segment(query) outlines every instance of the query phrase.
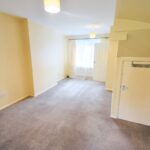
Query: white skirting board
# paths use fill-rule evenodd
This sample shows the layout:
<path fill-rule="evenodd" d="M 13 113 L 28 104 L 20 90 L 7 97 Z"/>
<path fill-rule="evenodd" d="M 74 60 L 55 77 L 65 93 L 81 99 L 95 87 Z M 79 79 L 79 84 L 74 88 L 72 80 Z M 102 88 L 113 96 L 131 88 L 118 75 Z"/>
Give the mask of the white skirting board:
<path fill-rule="evenodd" d="M 50 86 L 44 90 L 34 95 L 34 97 L 36 97 L 44 93 L 50 89 L 56 86 L 58 83 L 59 82 L 62 80 L 63 80 L 67 77 L 62 77 L 62 78 L 58 80 L 58 81 L 54 83 Z"/>
<path fill-rule="evenodd" d="M 19 102 L 20 101 L 21 101 L 31 96 L 28 95 L 26 96 L 24 96 L 6 105 L 0 108 L 0 110 L 2 110 L 6 108 Z M 56 83 L 52 85 L 48 88 L 37 94 L 33 96 L 33 95 L 30 97 L 36 97 L 42 94 L 43 93 L 44 93 L 53 87 L 57 85 L 57 83 Z"/>
<path fill-rule="evenodd" d="M 54 87 L 58 84 L 58 82 L 66 78 L 67 77 L 64 77 L 58 81 L 57 82 L 53 84 L 49 87 L 39 93 L 35 95 L 27 95 L 17 99 L 17 100 L 14 101 L 0 108 L 0 110 L 4 109 L 16 103 L 18 103 L 18 102 L 23 100 L 27 98 L 28 97 L 36 97 L 44 93 L 50 89 Z"/>
<path fill-rule="evenodd" d="M 47 88 L 42 91 L 38 93 L 34 94 L 34 97 L 36 97 L 44 93 L 58 84 L 57 82 L 53 84 Z"/>
<path fill-rule="evenodd" d="M 27 98 L 28 97 L 30 96 L 28 95 L 29 96 L 24 96 L 20 98 L 19 98 L 16 100 L 12 102 L 11 102 L 8 104 L 0 108 L 0 110 L 2 110 L 14 104 L 18 103 L 18 102 L 23 100 Z"/>

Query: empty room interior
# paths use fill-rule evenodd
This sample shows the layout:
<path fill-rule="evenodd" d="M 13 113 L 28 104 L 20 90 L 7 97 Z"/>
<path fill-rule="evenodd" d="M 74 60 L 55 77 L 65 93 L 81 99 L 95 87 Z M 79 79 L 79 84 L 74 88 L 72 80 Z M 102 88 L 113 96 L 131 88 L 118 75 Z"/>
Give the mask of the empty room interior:
<path fill-rule="evenodd" d="M 0 0 L 0 150 L 150 150 L 150 0 L 47 0 Z"/>

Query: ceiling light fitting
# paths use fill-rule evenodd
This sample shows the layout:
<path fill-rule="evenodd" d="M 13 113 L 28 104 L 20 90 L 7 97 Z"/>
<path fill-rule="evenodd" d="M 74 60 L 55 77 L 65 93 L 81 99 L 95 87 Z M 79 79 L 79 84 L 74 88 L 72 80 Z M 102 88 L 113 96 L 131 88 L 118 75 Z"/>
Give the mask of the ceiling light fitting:
<path fill-rule="evenodd" d="M 49 13 L 59 13 L 61 9 L 60 8 L 60 0 L 44 0 L 44 4 L 45 10 Z"/>
<path fill-rule="evenodd" d="M 90 34 L 90 38 L 93 39 L 97 38 L 96 37 L 96 33 L 95 32 L 91 32 Z"/>

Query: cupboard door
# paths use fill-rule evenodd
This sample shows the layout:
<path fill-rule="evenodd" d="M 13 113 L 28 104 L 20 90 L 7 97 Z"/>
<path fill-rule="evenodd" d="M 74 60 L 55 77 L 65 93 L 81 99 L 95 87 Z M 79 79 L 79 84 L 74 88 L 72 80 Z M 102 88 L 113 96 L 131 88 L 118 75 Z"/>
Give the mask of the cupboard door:
<path fill-rule="evenodd" d="M 146 125 L 150 125 L 150 68 L 140 67 L 136 67 L 132 65 L 132 62 L 124 62 L 122 76 L 122 80 L 120 94 L 120 99 L 119 114 L 119 118 L 134 122 L 144 124 Z"/>

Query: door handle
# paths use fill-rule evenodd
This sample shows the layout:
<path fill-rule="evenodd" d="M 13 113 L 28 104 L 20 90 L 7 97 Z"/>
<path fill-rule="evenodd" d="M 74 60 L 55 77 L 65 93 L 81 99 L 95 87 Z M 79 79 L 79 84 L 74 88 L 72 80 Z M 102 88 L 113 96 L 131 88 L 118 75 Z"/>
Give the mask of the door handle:
<path fill-rule="evenodd" d="M 128 90 L 128 87 L 126 85 L 122 85 L 121 88 L 122 91 Z"/>

